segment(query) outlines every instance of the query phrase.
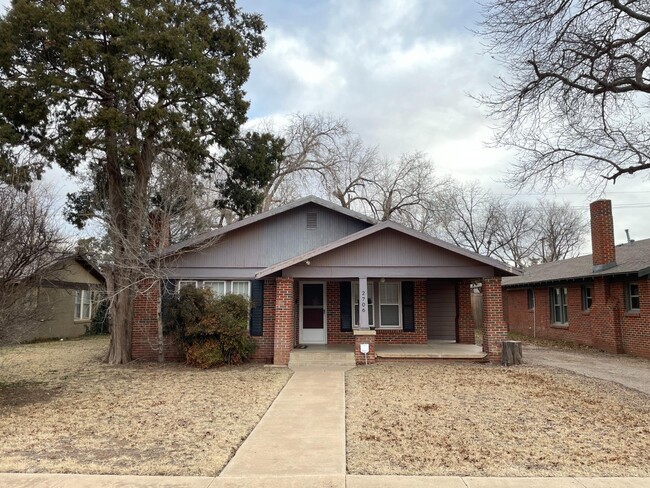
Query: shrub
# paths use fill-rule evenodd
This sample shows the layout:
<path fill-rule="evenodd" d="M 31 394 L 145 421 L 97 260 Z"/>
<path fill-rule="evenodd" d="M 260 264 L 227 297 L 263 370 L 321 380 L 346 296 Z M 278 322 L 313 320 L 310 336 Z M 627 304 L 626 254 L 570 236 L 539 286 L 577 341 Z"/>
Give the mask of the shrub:
<path fill-rule="evenodd" d="M 207 339 L 201 342 L 196 342 L 190 345 L 185 348 L 186 358 L 187 363 L 203 369 L 215 367 L 224 364 L 224 359 L 221 353 L 221 350 L 219 342 L 213 339 Z"/>
<path fill-rule="evenodd" d="M 181 291 L 179 296 L 172 298 L 169 305 L 169 316 L 171 324 L 175 327 L 185 350 L 187 363 L 204 368 L 212 367 L 222 364 L 238 364 L 250 358 L 255 349 L 255 344 L 248 334 L 248 322 L 250 302 L 247 298 L 237 295 L 228 295 L 216 299 L 209 290 L 188 288 Z"/>
<path fill-rule="evenodd" d="M 95 310 L 92 319 L 89 325 L 86 326 L 86 335 L 92 335 L 107 334 L 109 331 L 109 313 L 108 315 L 109 308 L 107 300 L 101 300 Z"/>

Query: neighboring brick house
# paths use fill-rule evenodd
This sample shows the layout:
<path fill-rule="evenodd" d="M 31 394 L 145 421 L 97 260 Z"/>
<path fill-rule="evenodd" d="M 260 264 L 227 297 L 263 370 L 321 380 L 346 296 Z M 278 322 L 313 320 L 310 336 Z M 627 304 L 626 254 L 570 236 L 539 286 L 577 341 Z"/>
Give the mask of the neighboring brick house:
<path fill-rule="evenodd" d="M 134 359 L 174 359 L 181 356 L 168 337 L 161 337 L 160 295 L 174 292 L 186 286 L 210 288 L 216 295 L 238 293 L 251 297 L 250 333 L 258 345 L 254 360 L 287 365 L 292 348 L 300 344 L 349 344 L 351 349 L 357 343 L 426 344 L 429 339 L 473 344 L 474 334 L 469 284 L 480 279 L 491 294 L 485 301 L 484 323 L 486 331 L 484 349 L 490 360 L 500 360 L 501 344 L 507 333 L 501 306 L 501 277 L 519 273 L 505 264 L 479 255 L 392 222 L 381 222 L 315 197 L 307 197 L 282 207 L 253 216 L 185 242 L 162 249 L 164 285 L 151 281 L 142 284 L 136 298 L 132 352 Z"/>
<path fill-rule="evenodd" d="M 504 312 L 510 331 L 536 337 L 565 340 L 587 345 L 613 353 L 626 353 L 650 359 L 650 239 L 629 242 L 615 247 L 611 202 L 607 199 L 591 203 L 591 226 L 593 254 L 529 267 L 521 276 L 504 278 Z"/>

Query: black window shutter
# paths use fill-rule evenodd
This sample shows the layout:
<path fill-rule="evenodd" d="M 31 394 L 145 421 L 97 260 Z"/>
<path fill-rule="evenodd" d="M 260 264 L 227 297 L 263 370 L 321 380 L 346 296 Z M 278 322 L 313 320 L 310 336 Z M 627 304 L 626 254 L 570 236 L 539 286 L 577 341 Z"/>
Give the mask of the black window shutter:
<path fill-rule="evenodd" d="M 263 310 L 264 288 L 264 280 L 255 280 L 251 282 L 251 298 L 252 306 L 250 316 L 250 336 L 263 336 Z"/>
<path fill-rule="evenodd" d="M 340 310 L 341 332 L 347 332 L 352 331 L 352 324 L 351 301 L 351 282 L 340 282 Z"/>
<path fill-rule="evenodd" d="M 402 314 L 403 332 L 415 332 L 414 303 L 414 281 L 404 281 L 401 283 L 402 299 Z"/>

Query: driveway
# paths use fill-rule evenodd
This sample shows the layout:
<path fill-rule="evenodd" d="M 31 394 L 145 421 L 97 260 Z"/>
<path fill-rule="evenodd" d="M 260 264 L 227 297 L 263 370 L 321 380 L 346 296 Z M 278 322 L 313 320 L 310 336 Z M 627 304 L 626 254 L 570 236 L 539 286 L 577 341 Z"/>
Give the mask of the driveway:
<path fill-rule="evenodd" d="M 524 363 L 566 369 L 586 376 L 615 382 L 650 395 L 650 360 L 621 355 L 617 355 L 592 351 L 585 351 L 563 350 L 548 348 L 532 345 L 524 345 L 523 356 Z"/>

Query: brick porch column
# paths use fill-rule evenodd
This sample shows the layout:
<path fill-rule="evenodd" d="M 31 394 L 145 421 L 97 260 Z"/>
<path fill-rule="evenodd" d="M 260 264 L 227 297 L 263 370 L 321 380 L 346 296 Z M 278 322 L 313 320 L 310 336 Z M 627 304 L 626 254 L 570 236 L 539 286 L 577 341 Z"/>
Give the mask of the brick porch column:
<path fill-rule="evenodd" d="M 507 325 L 504 319 L 503 314 L 502 289 L 500 276 L 492 278 L 482 279 L 483 308 L 483 351 L 487 353 L 488 360 L 492 362 L 501 363 L 501 358 L 502 342 L 507 340 Z"/>
<path fill-rule="evenodd" d="M 457 334 L 457 342 L 463 344 L 475 344 L 475 330 L 476 326 L 473 315 L 471 297 L 471 280 L 461 280 L 456 285 L 457 314 L 456 318 Z"/>
<path fill-rule="evenodd" d="M 293 278 L 289 277 L 277 277 L 276 282 L 275 309 L 274 346 L 273 362 L 277 365 L 288 365 L 290 353 L 294 345 L 294 288 Z"/>

